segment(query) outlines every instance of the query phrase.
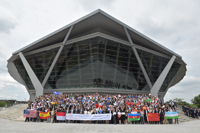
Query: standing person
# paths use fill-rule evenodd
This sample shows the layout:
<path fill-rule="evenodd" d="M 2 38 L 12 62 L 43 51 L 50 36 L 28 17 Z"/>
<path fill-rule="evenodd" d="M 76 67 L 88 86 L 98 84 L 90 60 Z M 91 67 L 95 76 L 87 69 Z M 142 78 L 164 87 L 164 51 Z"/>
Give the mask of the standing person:
<path fill-rule="evenodd" d="M 79 114 L 80 113 L 80 109 L 79 111 L 78 106 L 76 106 L 76 108 L 74 110 L 74 114 Z M 75 123 L 79 123 L 81 122 L 77 120 L 75 121 L 73 122 Z"/>
<path fill-rule="evenodd" d="M 125 113 L 125 123 L 128 124 L 128 114 L 130 113 L 128 108 L 126 108 Z"/>
<path fill-rule="evenodd" d="M 69 106 L 66 106 L 66 114 L 69 114 L 70 112 Z M 67 119 L 66 122 L 67 123 L 71 122 Z"/>
<path fill-rule="evenodd" d="M 74 111 L 74 106 L 72 106 L 70 112 L 72 114 L 74 114 L 75 110 Z M 74 120 L 70 120 L 70 123 L 74 123 Z"/>
<path fill-rule="evenodd" d="M 44 106 L 43 108 L 42 106 L 41 112 L 45 112 Z M 45 120 L 41 119 L 39 120 L 42 122 Z"/>
<path fill-rule="evenodd" d="M 159 113 L 159 111 L 157 107 L 156 108 L 154 112 L 155 113 Z M 159 121 L 156 121 L 153 123 L 158 124 L 159 124 Z"/>
<path fill-rule="evenodd" d="M 84 114 L 87 115 L 88 113 L 87 109 L 85 108 Z M 83 122 L 86 123 L 86 121 Z"/>
<path fill-rule="evenodd" d="M 164 124 L 168 124 L 168 120 L 164 117 Z M 164 111 L 165 112 L 168 112 L 167 108 L 165 106 Z M 165 114 L 166 113 L 164 113 L 164 114 Z"/>
<path fill-rule="evenodd" d="M 175 125 L 176 123 L 179 124 L 178 119 L 179 118 L 175 118 Z M 177 111 L 178 112 L 176 109 L 173 111 Z M 179 115 L 179 114 L 178 113 L 178 115 Z"/>
<path fill-rule="evenodd" d="M 84 114 L 84 110 L 83 107 L 81 107 L 79 113 L 80 114 Z M 81 121 L 80 119 L 80 123 L 83 123 L 82 119 Z"/>
<path fill-rule="evenodd" d="M 172 124 L 172 119 L 168 119 L 169 124 Z M 169 107 L 169 111 L 167 112 L 172 112 L 174 111 L 170 108 L 172 107 Z"/>
<path fill-rule="evenodd" d="M 25 122 L 28 121 L 29 123 L 29 117 L 26 117 Z M 30 106 L 26 108 L 28 109 L 26 110 L 30 110 Z"/>
<path fill-rule="evenodd" d="M 125 118 L 125 108 L 123 106 L 121 109 L 121 123 L 124 124 Z"/>
<path fill-rule="evenodd" d="M 140 118 L 141 124 L 144 124 L 144 111 L 142 109 L 140 112 Z"/>
<path fill-rule="evenodd" d="M 91 107 L 88 112 L 88 115 L 91 115 L 92 114 Z M 91 123 L 91 121 L 88 122 Z"/>
<path fill-rule="evenodd" d="M 54 114 L 53 123 L 57 123 L 56 117 L 56 113 L 58 109 L 56 108 L 54 108 Z"/>
<path fill-rule="evenodd" d="M 53 106 L 51 113 L 51 117 L 50 118 L 52 124 L 54 120 L 54 114 L 55 116 L 54 112 L 55 114 L 54 108 Z"/>
<path fill-rule="evenodd" d="M 120 109 L 119 109 L 117 114 L 118 114 L 119 125 L 120 123 L 121 125 L 122 118 L 122 114 Z"/>
<path fill-rule="evenodd" d="M 35 110 L 35 108 L 32 103 L 31 106 L 30 110 Z M 34 120 L 34 118 L 31 117 L 30 120 L 32 123 Z"/>
<path fill-rule="evenodd" d="M 47 118 L 47 123 L 50 123 L 51 118 L 51 114 L 49 118 Z M 44 111 L 46 112 L 50 112 L 50 109 L 48 108 Z"/>
<path fill-rule="evenodd" d="M 164 110 L 163 112 L 160 108 L 159 110 L 160 122 L 160 124 L 163 124 L 164 116 Z"/>
<path fill-rule="evenodd" d="M 196 107 L 195 116 L 198 120 L 199 119 L 198 114 L 199 113 L 197 108 Z"/>
<path fill-rule="evenodd" d="M 95 108 L 94 111 L 93 110 L 92 114 L 97 114 L 97 112 Z M 91 123 L 97 124 L 98 122 L 99 121 L 94 121 Z"/>
<path fill-rule="evenodd" d="M 40 104 L 37 108 L 37 121 L 38 123 L 40 119 L 39 118 L 39 111 L 41 111 L 41 109 Z"/>
<path fill-rule="evenodd" d="M 116 112 L 114 108 L 112 110 L 112 116 L 113 124 L 117 125 L 116 124 Z"/>

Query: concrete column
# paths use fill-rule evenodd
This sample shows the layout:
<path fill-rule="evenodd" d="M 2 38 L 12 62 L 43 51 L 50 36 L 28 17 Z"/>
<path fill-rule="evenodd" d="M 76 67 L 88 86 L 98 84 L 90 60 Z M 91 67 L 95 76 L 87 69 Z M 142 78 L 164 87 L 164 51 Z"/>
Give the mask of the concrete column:
<path fill-rule="evenodd" d="M 49 69 L 46 75 L 45 76 L 44 81 L 43 79 L 42 86 L 44 87 L 53 69 L 60 55 L 60 54 L 62 51 L 64 47 L 64 46 L 66 43 L 70 34 L 73 27 L 73 25 L 72 25 L 69 30 L 66 36 L 65 37 L 65 38 L 58 51 Z"/>
<path fill-rule="evenodd" d="M 44 95 L 43 94 L 43 86 L 42 85 L 35 74 L 31 67 L 22 53 L 20 51 L 19 55 L 22 62 L 28 74 L 28 76 L 29 76 L 32 83 L 34 87 L 36 92 L 36 96 Z"/>
<path fill-rule="evenodd" d="M 142 73 L 143 73 L 149 87 L 150 88 L 152 88 L 152 84 L 150 80 L 144 67 L 141 60 L 135 47 L 135 44 L 133 43 L 131 38 L 126 28 L 124 27 L 125 32 L 130 43 L 133 50 L 133 54 L 134 53 L 140 67 L 142 71 Z"/>
<path fill-rule="evenodd" d="M 34 101 L 36 97 L 36 94 L 34 93 L 30 93 L 30 100 Z"/>
<path fill-rule="evenodd" d="M 164 105 L 164 96 L 162 95 L 158 95 L 158 97 L 162 102 Z"/>
<path fill-rule="evenodd" d="M 160 89 L 168 73 L 171 68 L 172 65 L 175 60 L 176 56 L 172 56 L 172 57 L 162 72 L 154 84 L 151 90 L 151 95 L 156 96 L 157 96 Z"/>

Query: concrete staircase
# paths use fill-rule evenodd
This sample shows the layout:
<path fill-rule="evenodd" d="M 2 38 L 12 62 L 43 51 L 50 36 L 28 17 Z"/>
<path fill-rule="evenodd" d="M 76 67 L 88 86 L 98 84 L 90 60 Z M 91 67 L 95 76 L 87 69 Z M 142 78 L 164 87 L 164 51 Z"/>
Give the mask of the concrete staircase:
<path fill-rule="evenodd" d="M 186 116 L 182 110 L 181 108 L 177 108 L 179 115 L 179 120 L 178 118 L 179 122 L 180 123 L 187 122 L 196 120 L 200 120 L 199 119 Z"/>
<path fill-rule="evenodd" d="M 0 119 L 6 119 L 10 120 L 23 121 L 26 119 L 24 118 L 23 117 L 23 110 L 27 108 L 27 104 L 19 104 L 15 105 L 11 106 L 13 107 L 5 108 L 1 109 L 0 114 Z"/>

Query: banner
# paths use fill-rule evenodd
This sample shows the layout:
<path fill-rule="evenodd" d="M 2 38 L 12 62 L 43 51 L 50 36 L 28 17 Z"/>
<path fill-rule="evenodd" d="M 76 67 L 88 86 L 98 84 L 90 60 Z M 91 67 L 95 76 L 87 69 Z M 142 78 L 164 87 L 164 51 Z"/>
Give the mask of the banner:
<path fill-rule="evenodd" d="M 54 91 L 54 95 L 61 94 L 62 94 L 62 92 L 58 92 Z"/>
<path fill-rule="evenodd" d="M 66 119 L 69 120 L 92 120 L 90 121 L 95 120 L 111 120 L 111 114 L 109 113 L 107 114 L 95 114 L 91 115 L 81 114 L 66 114 Z"/>
<path fill-rule="evenodd" d="M 23 117 L 33 118 L 37 118 L 37 110 L 24 110 Z"/>
<path fill-rule="evenodd" d="M 39 111 L 39 118 L 41 119 L 45 119 L 50 118 L 50 114 L 48 110 L 48 112 L 45 112 Z"/>
<path fill-rule="evenodd" d="M 65 112 L 56 112 L 56 119 L 59 120 L 65 120 L 66 119 Z"/>
<path fill-rule="evenodd" d="M 160 121 L 159 113 L 147 113 L 148 122 L 149 121 Z"/>
<path fill-rule="evenodd" d="M 170 119 L 179 118 L 178 113 L 177 111 L 173 112 L 165 112 L 165 119 Z"/>
<path fill-rule="evenodd" d="M 140 114 L 128 114 L 128 121 L 139 121 L 140 119 Z"/>

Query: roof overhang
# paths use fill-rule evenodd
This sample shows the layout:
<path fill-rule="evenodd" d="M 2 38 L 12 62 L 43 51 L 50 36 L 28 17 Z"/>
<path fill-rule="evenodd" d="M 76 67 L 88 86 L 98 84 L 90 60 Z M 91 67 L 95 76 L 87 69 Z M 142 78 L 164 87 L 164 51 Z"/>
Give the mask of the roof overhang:
<path fill-rule="evenodd" d="M 96 32 L 100 32 L 116 37 L 125 41 L 128 41 L 126 34 L 123 27 L 127 28 L 133 42 L 138 45 L 154 50 L 169 56 L 173 56 L 174 55 L 179 58 L 183 58 L 181 56 L 172 51 L 160 44 L 151 39 L 139 32 L 127 25 L 113 17 L 103 11 L 99 9 L 95 11 L 73 22 L 42 38 L 20 49 L 13 53 L 13 55 L 17 54 L 20 52 L 26 53 L 27 52 L 41 48 L 52 45 L 52 44 L 59 43 L 63 41 L 69 29 L 73 24 L 75 26 L 74 27 L 69 37 L 69 40 L 85 35 L 90 34 Z"/>

